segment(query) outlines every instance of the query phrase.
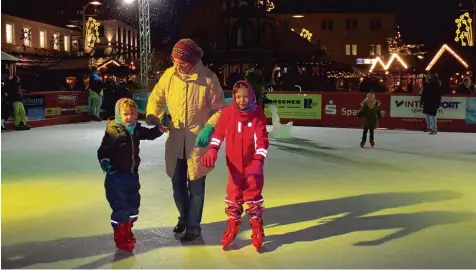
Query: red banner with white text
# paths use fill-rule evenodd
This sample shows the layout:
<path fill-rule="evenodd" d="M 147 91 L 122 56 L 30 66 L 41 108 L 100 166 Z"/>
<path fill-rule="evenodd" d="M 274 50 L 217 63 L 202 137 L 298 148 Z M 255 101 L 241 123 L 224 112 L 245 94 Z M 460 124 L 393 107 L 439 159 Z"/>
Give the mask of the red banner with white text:
<path fill-rule="evenodd" d="M 361 107 L 361 102 L 366 98 L 366 93 L 323 93 L 322 98 L 322 126 L 341 127 L 358 127 L 362 126 L 362 119 L 357 117 L 357 114 Z M 390 126 L 389 120 L 390 116 L 389 111 L 390 106 L 389 101 L 389 95 L 376 93 L 376 98 L 380 103 L 380 107 L 383 118 L 383 120 L 378 127 L 387 128 Z"/>

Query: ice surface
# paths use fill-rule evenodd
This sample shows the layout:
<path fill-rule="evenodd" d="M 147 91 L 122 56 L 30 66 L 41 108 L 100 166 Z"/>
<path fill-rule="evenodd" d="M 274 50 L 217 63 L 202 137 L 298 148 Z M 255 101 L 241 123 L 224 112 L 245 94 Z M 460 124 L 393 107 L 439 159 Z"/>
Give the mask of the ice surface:
<path fill-rule="evenodd" d="M 164 170 L 164 137 L 141 143 L 141 190 L 142 200 L 139 220 L 134 228 L 138 242 L 134 257 L 115 251 L 109 220 L 110 210 L 104 195 L 104 177 L 96 159 L 96 151 L 104 132 L 105 122 L 64 125 L 1 134 L 2 184 L 2 268 L 9 268 L 306 268 L 476 268 L 476 209 L 475 183 L 476 175 L 476 134 L 442 133 L 432 137 L 424 132 L 376 130 L 376 148 L 359 148 L 362 130 L 302 127 L 292 127 L 292 138 L 272 140 L 265 168 L 265 223 L 266 241 L 262 254 L 257 254 L 249 241 L 250 232 L 247 222 L 242 223 L 241 232 L 229 251 L 221 251 L 220 239 L 225 227 L 224 202 L 227 173 L 222 149 L 217 167 L 208 177 L 203 222 L 203 240 L 183 247 L 171 232 L 177 220 L 170 180 Z"/>

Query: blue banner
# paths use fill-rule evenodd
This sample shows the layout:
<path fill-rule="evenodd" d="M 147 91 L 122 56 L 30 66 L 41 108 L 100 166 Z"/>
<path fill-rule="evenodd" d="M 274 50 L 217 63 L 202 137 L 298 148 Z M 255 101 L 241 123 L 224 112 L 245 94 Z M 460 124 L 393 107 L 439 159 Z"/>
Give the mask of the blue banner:
<path fill-rule="evenodd" d="M 476 124 L 476 97 L 469 97 L 467 98 L 466 107 L 466 124 Z"/>
<path fill-rule="evenodd" d="M 146 110 L 147 103 L 150 92 L 136 92 L 138 93 L 133 93 L 133 99 L 136 103 L 138 108 L 138 113 L 145 114 Z"/>
<path fill-rule="evenodd" d="M 26 114 L 28 120 L 41 120 L 45 119 L 46 115 L 46 112 L 44 102 L 44 96 L 24 96 L 22 99 Z"/>

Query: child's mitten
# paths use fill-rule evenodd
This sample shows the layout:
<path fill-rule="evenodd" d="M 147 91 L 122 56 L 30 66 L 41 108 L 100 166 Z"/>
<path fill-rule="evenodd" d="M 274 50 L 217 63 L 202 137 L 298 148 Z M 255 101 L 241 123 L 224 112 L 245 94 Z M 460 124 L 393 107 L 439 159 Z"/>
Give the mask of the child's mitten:
<path fill-rule="evenodd" d="M 211 148 L 201 159 L 201 164 L 205 167 L 209 168 L 214 167 L 217 160 L 217 156 L 218 152 L 215 148 Z"/>
<path fill-rule="evenodd" d="M 263 175 L 263 168 L 264 162 L 261 160 L 253 160 L 251 164 L 246 168 L 245 173 L 246 176 L 257 175 Z"/>
<path fill-rule="evenodd" d="M 102 169 L 104 173 L 110 174 L 114 174 L 115 172 L 115 171 L 112 166 L 109 159 L 103 159 L 100 163 L 101 169 Z"/>

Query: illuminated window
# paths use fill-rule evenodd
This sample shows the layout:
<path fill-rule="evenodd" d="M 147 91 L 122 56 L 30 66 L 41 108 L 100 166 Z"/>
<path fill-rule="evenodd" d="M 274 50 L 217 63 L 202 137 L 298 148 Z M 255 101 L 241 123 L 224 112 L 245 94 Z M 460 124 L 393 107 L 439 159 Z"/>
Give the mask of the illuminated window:
<path fill-rule="evenodd" d="M 382 48 L 380 44 L 377 44 L 376 47 L 376 53 L 378 56 L 382 55 Z"/>
<path fill-rule="evenodd" d="M 13 42 L 13 25 L 11 24 L 6 24 L 6 30 L 5 28 L 6 38 L 6 43 L 12 44 Z"/>
<path fill-rule="evenodd" d="M 345 44 L 345 54 L 347 55 L 351 55 L 351 45 L 347 44 L 346 46 Z"/>
<path fill-rule="evenodd" d="M 40 48 L 46 48 L 46 32 L 41 30 L 40 29 L 39 36 Z"/>
<path fill-rule="evenodd" d="M 69 36 L 64 36 L 64 50 L 68 52 L 70 51 L 70 49 Z"/>
<path fill-rule="evenodd" d="M 375 55 L 375 46 L 376 45 L 372 44 L 370 46 L 370 55 L 373 56 Z"/>
<path fill-rule="evenodd" d="M 357 45 L 353 44 L 355 45 L 352 45 L 352 55 L 357 55 Z"/>

